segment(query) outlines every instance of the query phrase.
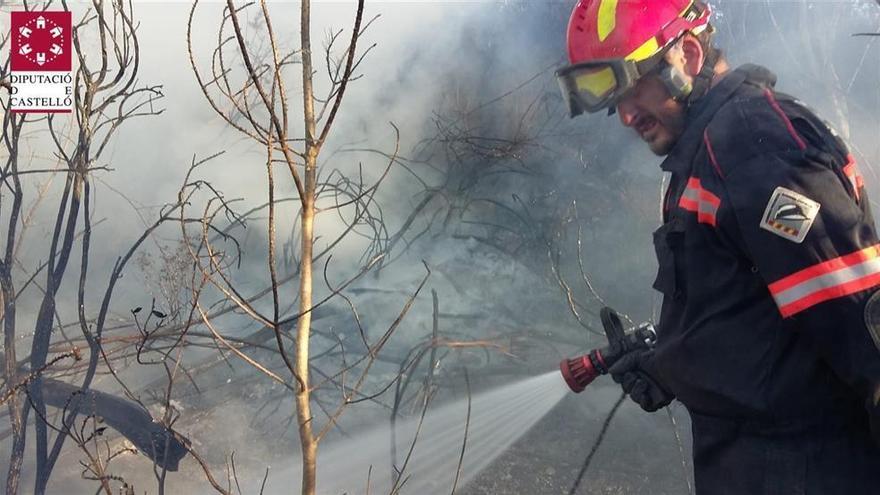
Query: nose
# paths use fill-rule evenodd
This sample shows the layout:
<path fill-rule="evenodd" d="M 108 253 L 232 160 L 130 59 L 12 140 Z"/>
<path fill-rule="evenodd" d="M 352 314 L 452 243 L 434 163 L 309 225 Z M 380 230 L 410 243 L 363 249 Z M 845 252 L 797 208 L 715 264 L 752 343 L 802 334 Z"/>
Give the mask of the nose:
<path fill-rule="evenodd" d="M 627 99 L 622 99 L 617 105 L 616 109 L 621 123 L 626 127 L 632 127 L 638 116 L 637 106 Z"/>

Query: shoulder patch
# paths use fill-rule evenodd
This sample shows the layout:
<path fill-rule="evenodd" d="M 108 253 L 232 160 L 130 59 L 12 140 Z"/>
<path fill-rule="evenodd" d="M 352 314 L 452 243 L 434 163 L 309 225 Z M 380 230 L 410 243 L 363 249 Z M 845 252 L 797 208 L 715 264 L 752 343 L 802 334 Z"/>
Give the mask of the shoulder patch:
<path fill-rule="evenodd" d="M 821 205 L 817 202 L 799 193 L 780 186 L 775 189 L 766 207 L 761 220 L 760 228 L 796 243 L 802 243 L 812 225 Z"/>

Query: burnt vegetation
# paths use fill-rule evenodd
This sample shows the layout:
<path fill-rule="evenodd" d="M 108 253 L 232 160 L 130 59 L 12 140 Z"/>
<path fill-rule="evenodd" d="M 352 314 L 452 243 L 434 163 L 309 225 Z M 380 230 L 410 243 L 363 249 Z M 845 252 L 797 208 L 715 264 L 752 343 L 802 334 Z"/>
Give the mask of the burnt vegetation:
<path fill-rule="evenodd" d="M 651 272 L 650 252 L 632 249 L 634 232 L 649 232 L 655 223 L 659 173 L 640 173 L 620 151 L 627 141 L 603 125 L 580 127 L 566 118 L 551 73 L 561 63 L 562 41 L 532 47 L 525 69 L 499 46 L 507 28 L 502 21 L 463 33 L 457 48 L 473 58 L 466 64 L 449 63 L 441 84 L 422 96 L 432 110 L 418 122 L 390 122 L 370 115 L 372 127 L 384 126 L 386 141 L 363 143 L 344 123 L 353 86 L 363 83 L 374 47 L 369 36 L 380 22 L 358 1 L 337 29 L 313 37 L 307 0 L 296 17 L 271 2 L 190 6 L 186 35 L 189 63 L 205 106 L 244 155 L 222 149 L 194 150 L 179 168 L 177 192 L 158 206 L 143 206 L 112 187 L 112 177 L 127 165 L 114 162 L 111 149 L 134 119 L 163 119 L 163 90 L 143 74 L 135 4 L 96 0 L 90 4 L 52 6 L 74 10 L 75 106 L 72 116 L 11 113 L 3 90 L 0 289 L 4 341 L 0 433 L 7 450 L 6 493 L 52 493 L 53 482 L 75 474 L 101 493 L 175 493 L 172 471 L 198 474 L 199 486 L 221 493 L 263 493 L 271 479 L 266 457 L 298 463 L 302 493 L 315 494 L 321 441 L 343 441 L 364 423 L 345 418 L 359 414 L 395 425 L 404 418 L 422 418 L 436 399 L 544 371 L 573 350 L 602 342 L 596 323 L 599 306 L 621 302 L 634 319 L 651 317 L 650 298 L 629 294 L 638 283 L 619 280 L 621 273 Z M 806 40 L 788 36 L 820 15 L 805 8 L 790 17 L 770 4 L 760 8 L 785 50 L 809 55 L 801 70 L 822 79 L 836 123 L 866 164 L 880 156 L 880 144 L 864 136 L 877 126 L 876 70 L 867 47 L 857 63 L 840 61 L 833 48 L 794 49 Z M 538 40 L 563 31 L 569 5 L 550 3 L 493 6 L 500 20 L 533 19 L 521 36 Z M 744 24 L 724 23 L 718 34 L 729 41 L 741 38 L 752 15 L 744 4 L 721 2 L 720 11 Z M 100 192 L 128 205 L 138 231 L 112 232 L 113 213 L 96 200 Z M 233 164 L 241 175 L 259 177 L 259 196 L 217 180 L 212 168 Z M 607 415 L 598 441 L 563 484 L 576 494 L 617 410 L 616 405 Z M 406 493 L 408 452 L 391 439 L 393 492 Z M 685 454 L 672 411 L 668 418 L 686 472 Z M 245 403 L 232 419 L 219 413 L 232 402 Z M 262 457 L 245 455 L 244 439 L 259 445 Z M 390 91 L 377 99 L 393 107 L 396 96 Z M 844 13 L 827 21 L 838 27 L 848 19 Z M 0 80 L 5 81 L 10 63 L 3 59 Z M 415 52 L 415 63 L 437 54 Z M 842 39 L 866 40 L 830 30 Z"/>

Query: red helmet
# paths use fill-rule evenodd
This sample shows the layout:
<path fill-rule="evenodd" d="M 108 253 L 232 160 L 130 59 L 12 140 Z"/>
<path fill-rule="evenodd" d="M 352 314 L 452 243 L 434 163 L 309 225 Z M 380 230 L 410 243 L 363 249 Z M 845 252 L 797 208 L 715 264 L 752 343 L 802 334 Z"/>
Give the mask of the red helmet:
<path fill-rule="evenodd" d="M 711 12 L 708 6 L 700 2 L 685 0 L 579 0 L 571 15 L 567 36 L 568 54 L 571 65 L 556 72 L 559 82 L 572 116 L 588 111 L 593 112 L 609 107 L 641 77 L 659 64 L 661 54 L 686 32 L 698 34 L 707 28 Z"/>

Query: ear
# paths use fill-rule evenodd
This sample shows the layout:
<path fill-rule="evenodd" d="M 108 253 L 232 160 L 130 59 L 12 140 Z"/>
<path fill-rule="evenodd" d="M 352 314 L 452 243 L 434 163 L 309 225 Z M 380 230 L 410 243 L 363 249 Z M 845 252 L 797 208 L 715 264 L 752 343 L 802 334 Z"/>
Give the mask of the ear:
<path fill-rule="evenodd" d="M 695 36 L 687 34 L 681 39 L 681 47 L 683 63 L 683 69 L 686 74 L 691 77 L 697 76 L 703 68 L 704 52 L 702 46 Z"/>

